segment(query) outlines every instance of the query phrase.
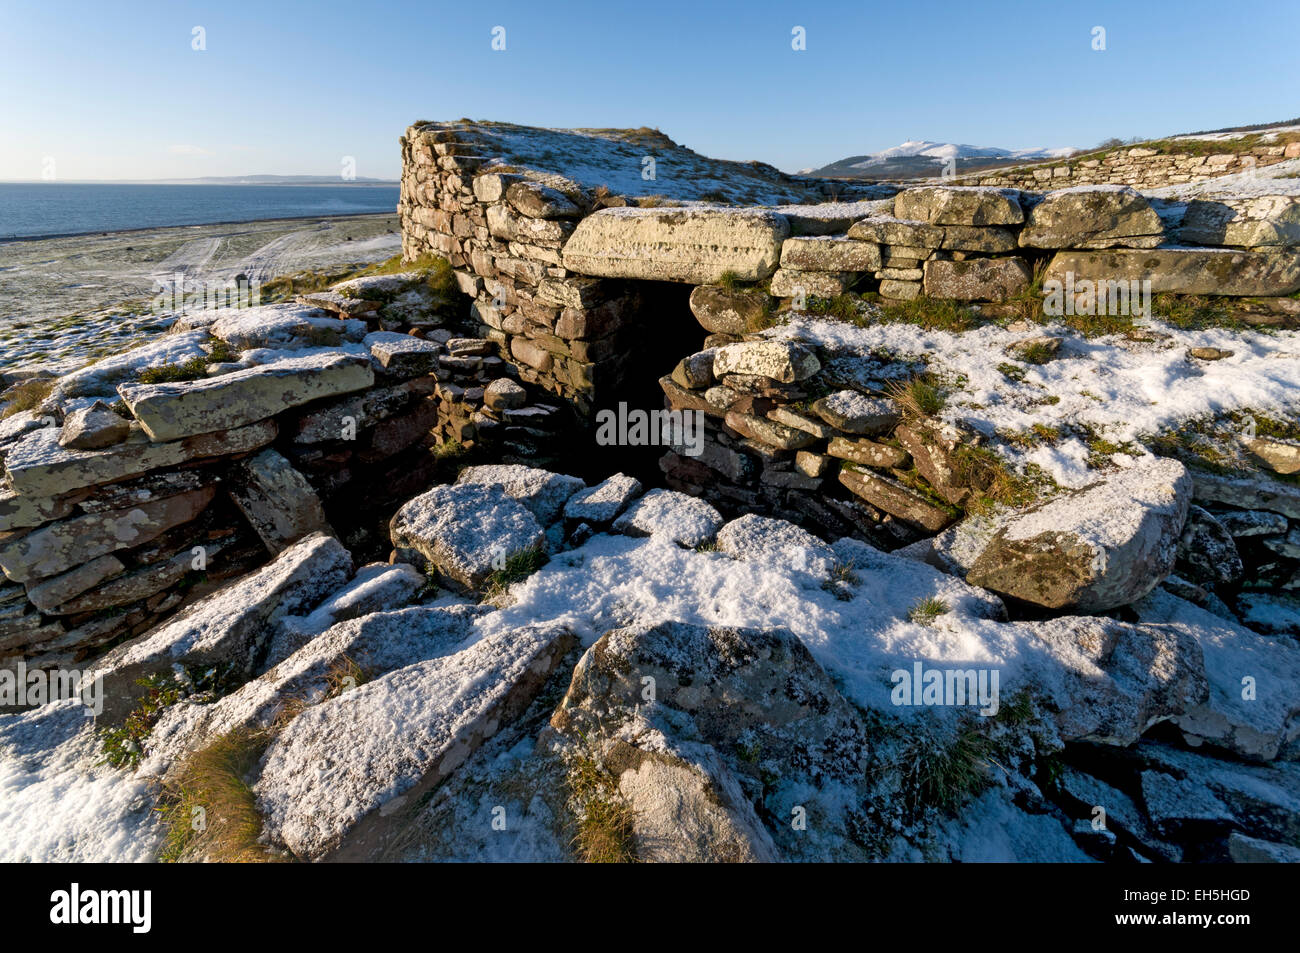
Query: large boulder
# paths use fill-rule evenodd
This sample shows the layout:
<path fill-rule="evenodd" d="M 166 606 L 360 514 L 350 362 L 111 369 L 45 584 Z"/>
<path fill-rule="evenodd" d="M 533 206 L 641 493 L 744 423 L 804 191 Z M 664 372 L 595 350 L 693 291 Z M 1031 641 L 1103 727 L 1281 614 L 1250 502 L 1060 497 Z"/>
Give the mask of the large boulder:
<path fill-rule="evenodd" d="M 769 321 L 775 303 L 769 294 L 755 289 L 740 289 L 730 290 L 714 285 L 701 285 L 693 289 L 690 298 L 690 308 L 700 325 L 711 333 L 737 336 L 764 328 Z"/>
<path fill-rule="evenodd" d="M 415 807 L 502 726 L 519 717 L 543 687 L 552 670 L 576 643 L 564 626 L 548 625 L 505 631 L 487 637 L 462 650 L 406 666 L 312 707 L 296 717 L 268 748 L 254 790 L 268 836 L 305 860 L 366 860 L 382 855 Z"/>
<path fill-rule="evenodd" d="M 1043 279 L 1067 285 L 1067 275 L 1072 275 L 1075 287 L 1082 280 L 1101 282 L 1103 287 L 1109 282 L 1150 281 L 1151 293 L 1167 292 L 1186 294 L 1249 296 L 1287 296 L 1300 289 L 1300 252 L 1285 250 L 1254 252 L 1220 248 L 1166 247 L 1147 250 L 1115 249 L 1108 251 L 1062 251 L 1053 256 Z"/>
<path fill-rule="evenodd" d="M 1300 198 L 1293 195 L 1263 195 L 1242 197 L 1209 197 L 1189 201 L 1178 230 L 1179 239 L 1193 244 L 1237 246 L 1247 248 L 1300 245 Z"/>
<path fill-rule="evenodd" d="M 1024 213 L 1019 200 L 1019 193 L 1013 190 L 979 187 L 945 186 L 927 186 L 903 190 L 895 197 L 894 214 L 898 219 L 919 221 L 937 225 L 964 225 L 969 226 L 1014 225 L 1024 221 Z"/>
<path fill-rule="evenodd" d="M 481 589 L 494 573 L 505 568 L 510 557 L 523 552 L 541 549 L 544 544 L 543 529 L 534 514 L 525 505 L 511 497 L 500 483 L 478 484 L 440 485 L 409 501 L 395 514 L 390 523 L 390 533 L 394 546 L 459 586 L 472 590 Z"/>
<path fill-rule="evenodd" d="M 632 811 L 632 836 L 639 859 L 667 861 L 762 861 L 809 850 L 791 823 L 791 803 L 813 805 L 821 801 L 816 789 L 851 791 L 866 780 L 872 749 L 871 735 L 859 713 L 842 696 L 799 639 L 786 630 L 768 631 L 667 622 L 619 628 L 604 635 L 580 660 L 566 696 L 551 719 L 556 732 L 596 750 Z M 826 824 L 841 828 L 846 818 L 826 815 Z"/>
<path fill-rule="evenodd" d="M 572 496 L 586 487 L 580 478 L 515 464 L 494 464 L 465 467 L 456 479 L 458 484 L 502 485 L 507 495 L 523 504 L 544 527 L 560 518 L 566 503 Z"/>
<path fill-rule="evenodd" d="M 121 384 L 117 390 L 152 441 L 161 442 L 241 427 L 273 416 L 285 410 L 318 399 L 364 389 L 375 383 L 369 356 L 340 351 L 323 351 L 285 358 L 216 377 L 190 382 L 159 384 Z"/>
<path fill-rule="evenodd" d="M 1032 210 L 1019 236 L 1019 246 L 1030 248 L 1080 248 L 1103 249 L 1115 247 L 1153 248 L 1162 242 L 1163 222 L 1145 197 L 1134 189 L 1119 185 L 1089 185 L 1050 192 Z"/>
<path fill-rule="evenodd" d="M 770 276 L 778 267 L 781 243 L 789 236 L 789 225 L 781 215 L 757 209 L 687 208 L 623 208 L 606 208 L 584 218 L 563 248 L 564 268 L 591 276 L 677 281 L 699 284 L 715 283 L 727 273 L 742 281 L 758 281 Z"/>
<path fill-rule="evenodd" d="M 665 537 L 683 546 L 695 547 L 712 541 L 723 522 L 721 515 L 706 502 L 679 492 L 665 489 L 654 489 L 642 496 L 614 521 L 612 529 L 616 532 L 634 536 Z"/>
<path fill-rule="evenodd" d="M 1005 525 L 978 557 L 966 579 L 972 584 L 1052 609 L 1071 608 L 1087 612 L 1101 612 L 1134 602 L 1154 589 L 1172 570 L 1191 497 L 1191 479 L 1182 463 L 1167 458 L 1150 458 L 1077 491 L 1036 506 Z"/>

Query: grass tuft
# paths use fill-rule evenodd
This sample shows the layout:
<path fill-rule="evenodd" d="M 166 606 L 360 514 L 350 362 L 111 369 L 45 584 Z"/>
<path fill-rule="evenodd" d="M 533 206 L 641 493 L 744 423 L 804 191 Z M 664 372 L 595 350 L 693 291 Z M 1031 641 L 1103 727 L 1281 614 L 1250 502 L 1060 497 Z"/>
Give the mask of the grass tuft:
<path fill-rule="evenodd" d="M 950 605 L 944 600 L 933 597 L 928 597 L 921 600 L 908 611 L 908 619 L 912 622 L 924 626 L 931 626 L 938 617 L 950 611 Z"/>
<path fill-rule="evenodd" d="M 618 790 L 616 778 L 592 758 L 585 756 L 574 759 L 570 766 L 568 780 L 571 796 L 579 804 L 580 811 L 575 843 L 584 863 L 631 863 L 637 860 L 633 825 L 634 813 Z"/>
<path fill-rule="evenodd" d="M 513 584 L 527 578 L 547 563 L 548 558 L 540 548 L 530 548 L 511 553 L 506 557 L 504 566 L 493 573 L 489 578 L 485 596 L 490 599 L 506 591 Z"/>
<path fill-rule="evenodd" d="M 928 375 L 919 375 L 908 380 L 892 382 L 887 389 L 887 394 L 897 405 L 905 418 L 912 419 L 931 417 L 939 413 L 946 404 L 946 394 L 938 383 Z"/>
<path fill-rule="evenodd" d="M 50 395 L 55 385 L 56 378 L 34 378 L 15 385 L 11 388 L 11 395 L 0 414 L 0 419 L 4 419 L 21 412 L 32 410 L 40 406 Z"/>
<path fill-rule="evenodd" d="M 253 793 L 246 779 L 259 760 L 270 738 L 266 732 L 238 730 L 218 737 L 205 747 L 190 754 L 180 764 L 175 777 L 164 791 L 161 808 L 166 834 L 158 859 L 163 862 L 202 860 L 217 862 L 268 862 L 277 858 L 258 842 L 263 826 Z"/>

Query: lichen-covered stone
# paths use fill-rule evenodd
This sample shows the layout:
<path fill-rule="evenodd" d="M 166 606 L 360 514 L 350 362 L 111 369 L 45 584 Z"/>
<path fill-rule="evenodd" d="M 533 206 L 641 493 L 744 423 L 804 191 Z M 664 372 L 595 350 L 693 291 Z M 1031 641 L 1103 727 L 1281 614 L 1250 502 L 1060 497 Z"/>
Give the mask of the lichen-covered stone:
<path fill-rule="evenodd" d="M 758 281 L 770 276 L 778 267 L 781 243 L 789 236 L 789 226 L 783 217 L 760 209 L 610 208 L 585 217 L 564 247 L 564 267 L 580 274 L 609 277 L 680 281 L 696 284 L 716 283 L 727 272 L 744 281 Z"/>

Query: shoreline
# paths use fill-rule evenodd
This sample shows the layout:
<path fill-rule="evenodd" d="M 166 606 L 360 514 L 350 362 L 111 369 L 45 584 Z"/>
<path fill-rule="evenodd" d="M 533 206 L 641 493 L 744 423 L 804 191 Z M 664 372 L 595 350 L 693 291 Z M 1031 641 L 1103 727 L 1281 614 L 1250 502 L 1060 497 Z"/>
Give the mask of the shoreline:
<path fill-rule="evenodd" d="M 107 237 L 173 229 L 284 222 L 315 221 L 331 219 L 358 218 L 368 216 L 397 216 L 397 211 L 395 206 L 392 211 L 357 212 L 310 216 L 294 216 L 228 220 L 208 222 L 199 222 L 169 225 L 158 225 L 124 229 L 106 230 L 97 230 L 30 236 L 0 237 L 0 245 L 36 242 L 61 239 L 91 237 Z"/>

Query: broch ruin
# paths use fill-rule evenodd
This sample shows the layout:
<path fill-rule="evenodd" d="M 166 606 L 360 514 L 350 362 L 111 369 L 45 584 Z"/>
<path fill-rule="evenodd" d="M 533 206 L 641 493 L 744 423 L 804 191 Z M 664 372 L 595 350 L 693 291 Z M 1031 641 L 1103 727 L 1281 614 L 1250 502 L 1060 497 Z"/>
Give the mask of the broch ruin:
<path fill-rule="evenodd" d="M 411 125 L 402 138 L 402 266 L 269 305 L 185 314 L 153 342 L 58 376 L 12 372 L 0 397 L 0 682 L 71 671 L 97 690 L 82 697 L 4 697 L 0 755 L 30 774 L 80 778 L 102 800 L 103 839 L 78 815 L 48 837 L 52 857 L 232 859 L 231 837 L 177 833 L 145 805 L 202 803 L 207 752 L 235 750 L 257 836 L 237 845 L 241 859 L 919 860 L 1002 859 L 1010 860 L 1300 860 L 1300 134 L 1286 128 L 1220 147 L 1128 148 L 946 181 L 866 183 L 787 175 L 765 165 L 705 159 L 654 130 L 555 130 L 465 120 Z"/>

